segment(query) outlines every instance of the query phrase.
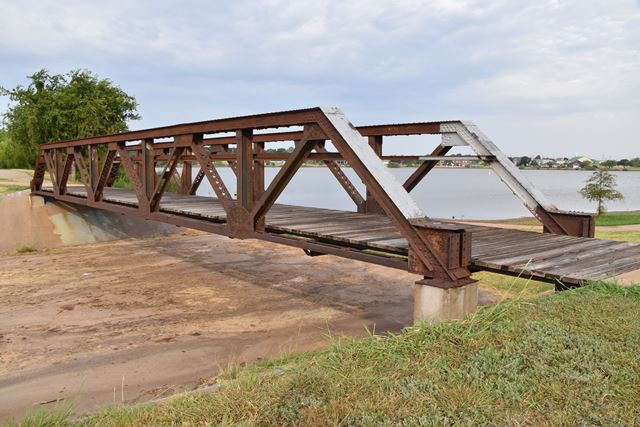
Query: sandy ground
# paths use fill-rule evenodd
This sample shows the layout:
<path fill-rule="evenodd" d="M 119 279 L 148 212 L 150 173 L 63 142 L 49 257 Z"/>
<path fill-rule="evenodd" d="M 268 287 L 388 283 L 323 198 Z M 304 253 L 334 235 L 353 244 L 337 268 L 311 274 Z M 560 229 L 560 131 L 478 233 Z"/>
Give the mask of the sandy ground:
<path fill-rule="evenodd" d="M 328 333 L 360 337 L 366 335 L 365 327 L 380 332 L 400 329 L 412 321 L 412 284 L 417 277 L 404 272 L 328 256 L 308 258 L 299 250 L 265 242 L 232 240 L 219 236 L 188 232 L 182 235 L 142 240 L 128 240 L 54 249 L 30 254 L 0 256 L 0 419 L 40 407 L 51 407 L 54 401 L 73 402 L 79 411 L 87 411 L 103 404 L 144 401 L 210 383 L 219 370 L 233 363 L 243 364 L 296 351 L 307 350 L 325 346 Z M 484 303 L 496 301 L 498 296 L 483 292 L 481 298 Z"/>

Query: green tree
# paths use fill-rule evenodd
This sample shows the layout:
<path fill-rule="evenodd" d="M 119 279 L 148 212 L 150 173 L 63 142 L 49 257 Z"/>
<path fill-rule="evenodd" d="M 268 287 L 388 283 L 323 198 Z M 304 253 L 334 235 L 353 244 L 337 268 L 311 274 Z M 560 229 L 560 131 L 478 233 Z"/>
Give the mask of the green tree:
<path fill-rule="evenodd" d="M 531 158 L 527 156 L 522 156 L 524 157 L 521 157 L 517 166 L 522 167 L 526 167 L 530 165 L 532 160 Z"/>
<path fill-rule="evenodd" d="M 580 191 L 581 195 L 586 199 L 590 201 L 595 201 L 599 204 L 597 209 L 598 215 L 603 214 L 606 210 L 604 203 L 605 201 L 614 200 L 620 200 L 625 197 L 620 192 L 616 190 L 616 177 L 604 168 L 598 168 L 586 182 L 586 184 Z"/>
<path fill-rule="evenodd" d="M 136 112 L 137 104 L 135 98 L 126 93 L 107 79 L 101 79 L 90 71 L 84 70 L 73 70 L 63 75 L 50 74 L 43 69 L 28 77 L 31 83 L 25 87 L 20 85 L 11 90 L 0 87 L 0 95 L 8 96 L 10 100 L 9 107 L 3 115 L 3 122 L 6 129 L 5 141 L 0 142 L 0 164 L 4 167 L 33 167 L 39 145 L 48 142 L 88 137 L 103 134 L 117 133 L 128 130 L 127 121 L 141 118 Z"/>

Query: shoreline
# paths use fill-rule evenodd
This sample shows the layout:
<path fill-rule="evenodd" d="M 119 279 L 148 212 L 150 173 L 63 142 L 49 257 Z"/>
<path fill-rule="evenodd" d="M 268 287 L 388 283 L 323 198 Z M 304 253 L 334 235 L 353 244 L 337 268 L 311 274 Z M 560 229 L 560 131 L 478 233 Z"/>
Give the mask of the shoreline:
<path fill-rule="evenodd" d="M 562 168 L 522 168 L 518 167 L 519 170 L 524 171 L 541 171 L 546 172 L 550 171 L 567 172 L 592 172 L 597 169 L 584 169 Z M 471 166 L 467 167 L 453 166 L 435 166 L 434 169 L 467 169 L 480 170 L 484 169 L 491 170 L 491 167 L 487 166 Z M 634 169 L 607 169 L 611 172 L 640 172 L 640 168 Z M 393 166 L 386 168 L 390 169 L 415 169 L 417 166 Z M 322 168 L 327 167 L 324 165 L 316 165 L 302 164 L 300 168 Z M 216 168 L 229 168 L 230 166 L 225 161 L 225 164 L 214 164 Z M 279 168 L 283 165 L 269 165 L 265 164 L 264 168 Z M 339 165 L 343 168 L 351 169 L 351 166 L 347 165 Z"/>

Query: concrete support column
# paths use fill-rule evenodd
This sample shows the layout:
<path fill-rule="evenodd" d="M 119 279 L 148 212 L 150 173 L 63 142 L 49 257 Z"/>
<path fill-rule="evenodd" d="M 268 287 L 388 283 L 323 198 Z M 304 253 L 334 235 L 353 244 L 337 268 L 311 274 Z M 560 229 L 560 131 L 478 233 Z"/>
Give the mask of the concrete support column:
<path fill-rule="evenodd" d="M 475 311 L 478 303 L 478 284 L 476 281 L 469 279 L 460 284 L 455 282 L 440 282 L 429 279 L 417 281 L 414 287 L 414 322 L 427 320 L 436 322 L 451 319 L 457 319 Z"/>

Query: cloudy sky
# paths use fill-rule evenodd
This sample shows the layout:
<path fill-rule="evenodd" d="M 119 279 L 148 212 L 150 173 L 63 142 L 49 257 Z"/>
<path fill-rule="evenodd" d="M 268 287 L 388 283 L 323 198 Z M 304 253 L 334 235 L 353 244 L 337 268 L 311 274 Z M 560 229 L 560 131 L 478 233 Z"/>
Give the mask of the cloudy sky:
<path fill-rule="evenodd" d="M 355 124 L 436 120 L 461 118 L 475 121 L 506 153 L 573 156 L 578 153 L 601 158 L 640 156 L 640 0 L 535 0 L 507 1 L 445 0 L 207 1 L 60 1 L 0 0 L 0 86 L 13 87 L 26 82 L 25 76 L 41 68 L 60 73 L 75 68 L 86 68 L 112 80 L 138 99 L 143 120 L 129 124 L 134 129 L 213 118 L 314 106 L 339 106 Z M 0 112 L 6 108 L 7 99 L 0 99 Z"/>

